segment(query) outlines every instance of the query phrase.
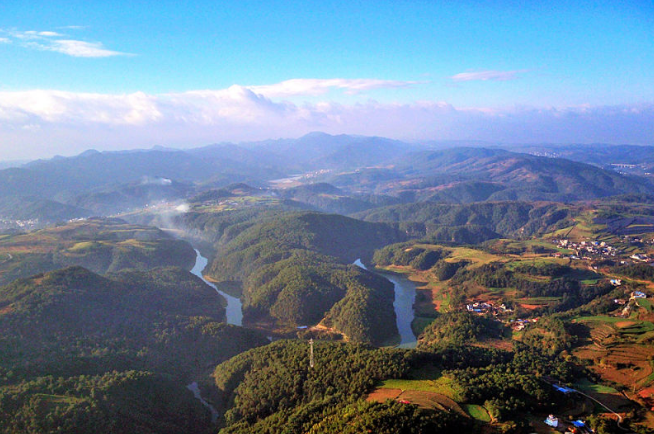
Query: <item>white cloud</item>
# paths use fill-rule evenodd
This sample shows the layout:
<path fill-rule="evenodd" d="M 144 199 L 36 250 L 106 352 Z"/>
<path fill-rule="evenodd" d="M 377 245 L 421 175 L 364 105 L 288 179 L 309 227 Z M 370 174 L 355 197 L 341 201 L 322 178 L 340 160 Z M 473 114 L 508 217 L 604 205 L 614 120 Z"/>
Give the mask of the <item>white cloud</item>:
<path fill-rule="evenodd" d="M 193 91 L 154 95 L 141 92 L 126 94 L 75 93 L 51 90 L 37 90 L 17 92 L 0 92 L 0 154 L 5 158 L 25 158 L 77 153 L 91 147 L 101 149 L 120 149 L 158 144 L 178 147 L 193 146 L 222 141 L 238 141 L 285 137 L 296 137 L 312 131 L 383 136 L 400 139 L 473 139 L 504 142 L 553 142 L 654 144 L 654 104 L 611 106 L 547 107 L 514 107 L 506 109 L 473 108 L 461 109 L 444 102 L 420 101 L 406 104 L 369 102 L 350 104 L 342 104 L 326 101 L 299 104 L 277 101 L 243 86 L 234 85 L 226 89 Z"/>
<path fill-rule="evenodd" d="M 409 81 L 400 81 L 373 79 L 291 79 L 272 85 L 252 86 L 248 86 L 249 89 L 255 92 L 271 98 L 279 98 L 302 95 L 303 96 L 315 96 L 324 94 L 333 89 L 341 89 L 346 90 L 346 93 L 354 94 L 361 91 L 384 88 L 395 88 L 408 87 L 417 84 L 417 82 Z"/>
<path fill-rule="evenodd" d="M 61 34 L 56 32 L 50 31 L 40 31 L 42 32 L 38 32 L 38 35 L 46 37 L 59 37 L 64 36 Z"/>
<path fill-rule="evenodd" d="M 103 44 L 99 42 L 90 42 L 81 40 L 67 39 L 63 34 L 52 31 L 37 31 L 33 30 L 25 31 L 21 31 L 14 29 L 5 30 L 0 29 L 0 33 L 9 36 L 0 38 L 0 42 L 8 42 L 15 41 L 24 47 L 46 51 L 53 51 L 75 57 L 97 58 L 126 55 L 130 54 L 112 50 L 105 48 Z"/>
<path fill-rule="evenodd" d="M 467 72 L 459 73 L 449 78 L 455 81 L 504 81 L 513 80 L 518 78 L 518 74 L 528 72 L 528 70 L 497 71 L 495 70 L 484 70 L 486 71 Z"/>
<path fill-rule="evenodd" d="M 0 43 L 9 43 L 11 42 L 9 38 L 1 37 L 0 38 Z"/>
<path fill-rule="evenodd" d="M 27 120 L 44 124 L 71 124 L 141 125 L 149 122 L 155 122 L 163 117 L 157 107 L 156 97 L 147 95 L 141 92 L 131 94 L 113 95 L 86 93 L 77 93 L 58 91 L 34 90 L 21 92 L 0 92 L 0 125 L 5 121 L 9 123 L 21 123 Z"/>
<path fill-rule="evenodd" d="M 101 43 L 94 43 L 77 40 L 54 40 L 51 44 L 47 45 L 46 49 L 76 57 L 90 57 L 94 58 L 101 57 L 109 57 L 114 56 L 127 55 L 127 53 L 118 52 L 106 49 Z"/>

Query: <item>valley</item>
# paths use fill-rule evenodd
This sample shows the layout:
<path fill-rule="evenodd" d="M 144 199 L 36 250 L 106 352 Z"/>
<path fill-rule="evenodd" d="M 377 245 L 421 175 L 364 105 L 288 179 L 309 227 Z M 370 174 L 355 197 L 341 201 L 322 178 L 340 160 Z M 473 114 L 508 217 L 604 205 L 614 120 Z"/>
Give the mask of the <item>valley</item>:
<path fill-rule="evenodd" d="M 82 419 L 114 432 L 136 432 L 321 433 L 371 429 L 375 432 L 552 432 L 543 421 L 552 413 L 568 424 L 579 417 L 602 432 L 621 432 L 615 415 L 593 399 L 619 414 L 622 425 L 638 433 L 652 431 L 654 315 L 650 301 L 654 294 L 654 187 L 646 176 L 633 177 L 599 166 L 496 149 L 471 148 L 435 150 L 384 139 L 313 134 L 296 140 L 238 146 L 220 145 L 180 152 L 92 153 L 1 170 L 0 217 L 12 222 L 31 213 L 37 225 L 6 228 L 0 235 L 0 417 L 0 432 L 49 432 Z M 20 192 L 16 178 L 33 184 Z M 80 165 L 74 180 L 65 174 Z M 575 389 L 570 396 L 553 386 Z M 52 175 L 65 177 L 52 185 Z"/>

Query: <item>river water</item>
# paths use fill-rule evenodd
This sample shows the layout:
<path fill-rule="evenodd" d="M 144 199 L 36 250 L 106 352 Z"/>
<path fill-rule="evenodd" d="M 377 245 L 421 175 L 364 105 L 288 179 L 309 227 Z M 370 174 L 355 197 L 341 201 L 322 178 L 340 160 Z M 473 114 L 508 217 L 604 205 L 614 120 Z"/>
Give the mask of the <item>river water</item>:
<path fill-rule="evenodd" d="M 416 296 L 416 287 L 415 283 L 400 275 L 388 273 L 383 273 L 369 270 L 359 259 L 353 263 L 360 267 L 383 277 L 393 283 L 394 287 L 395 298 L 393 304 L 396 315 L 397 328 L 401 339 L 399 347 L 404 348 L 415 348 L 417 344 L 417 339 L 413 332 L 411 325 L 415 316 L 414 307 L 413 307 Z"/>
<path fill-rule="evenodd" d="M 226 311 L 226 315 L 227 323 L 239 326 L 242 326 L 243 315 L 242 312 L 242 303 L 239 298 L 234 297 L 218 289 L 216 285 L 206 280 L 202 274 L 203 271 L 207 265 L 208 259 L 202 256 L 200 252 L 196 249 L 196 262 L 191 272 L 202 279 L 206 283 L 217 291 L 221 295 L 226 298 L 227 302 Z"/>
<path fill-rule="evenodd" d="M 226 319 L 228 324 L 242 326 L 242 304 L 240 300 L 218 289 L 216 285 L 206 280 L 202 273 L 206 267 L 208 262 L 207 258 L 203 257 L 199 251 L 195 248 L 196 256 L 196 262 L 191 272 L 202 279 L 204 282 L 213 288 L 221 295 L 226 298 L 227 302 L 226 311 Z M 212 423 L 216 424 L 220 414 L 210 403 L 203 399 L 197 381 L 186 386 L 201 403 L 204 406 L 211 412 L 211 417 Z"/>
<path fill-rule="evenodd" d="M 211 414 L 211 420 L 213 424 L 217 424 L 216 423 L 220 415 L 220 414 L 212 405 L 205 400 L 203 398 L 197 382 L 193 382 L 185 387 L 192 392 L 195 398 L 199 400 L 201 404 L 209 410 Z"/>

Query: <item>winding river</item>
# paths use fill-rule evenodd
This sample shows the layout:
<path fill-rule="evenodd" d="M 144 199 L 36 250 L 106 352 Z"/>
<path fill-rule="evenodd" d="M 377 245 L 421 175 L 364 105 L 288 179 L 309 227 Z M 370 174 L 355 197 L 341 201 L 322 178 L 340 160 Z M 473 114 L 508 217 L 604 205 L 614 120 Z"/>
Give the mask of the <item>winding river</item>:
<path fill-rule="evenodd" d="M 411 324 L 415 316 L 413 305 L 416 297 L 416 287 L 415 283 L 400 275 L 388 273 L 383 273 L 369 270 L 359 259 L 353 263 L 360 267 L 383 277 L 390 281 L 394 286 L 395 298 L 393 304 L 396 316 L 397 327 L 401 338 L 399 347 L 404 348 L 415 348 L 417 344 L 417 339 L 412 330 Z"/>
<path fill-rule="evenodd" d="M 226 311 L 226 315 L 227 323 L 239 326 L 242 326 L 242 321 L 243 317 L 242 310 L 242 303 L 239 298 L 234 297 L 218 289 L 216 285 L 206 280 L 202 273 L 206 267 L 208 262 L 207 258 L 203 257 L 199 251 L 195 248 L 196 254 L 196 262 L 191 272 L 202 279 L 206 283 L 217 291 L 221 295 L 226 298 L 227 302 Z"/>
<path fill-rule="evenodd" d="M 403 277 L 396 274 L 373 272 L 389 280 L 394 286 L 395 297 L 393 305 L 396 315 L 397 326 L 401 339 L 399 347 L 404 348 L 415 348 L 417 340 L 411 328 L 411 324 L 415 316 L 413 306 L 416 295 L 416 287 L 414 283 Z M 201 255 L 196 248 L 196 262 L 191 272 L 197 276 L 214 289 L 227 300 L 226 313 L 227 324 L 242 326 L 242 301 L 218 289 L 216 285 L 205 279 L 202 273 L 208 263 L 208 259 Z M 193 382 L 187 386 L 198 400 L 211 412 L 213 424 L 218 420 L 219 413 L 212 405 L 202 398 L 197 382 Z M 367 270 L 366 266 L 358 259 L 354 264 Z"/>
<path fill-rule="evenodd" d="M 196 256 L 196 261 L 191 273 L 197 276 L 214 289 L 227 300 L 226 313 L 226 319 L 228 324 L 242 326 L 242 304 L 240 300 L 218 289 L 216 285 L 206 280 L 202 273 L 208 264 L 208 259 L 201 255 L 202 254 L 195 248 Z M 194 382 L 186 386 L 200 402 L 204 406 L 211 412 L 211 417 L 212 423 L 216 423 L 220 415 L 216 408 L 203 398 L 197 382 Z"/>

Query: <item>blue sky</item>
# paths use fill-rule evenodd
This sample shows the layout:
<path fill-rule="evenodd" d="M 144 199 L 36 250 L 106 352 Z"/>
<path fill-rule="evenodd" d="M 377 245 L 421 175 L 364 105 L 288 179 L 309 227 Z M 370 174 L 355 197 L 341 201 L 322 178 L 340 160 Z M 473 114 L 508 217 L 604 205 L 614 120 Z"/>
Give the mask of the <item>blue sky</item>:
<path fill-rule="evenodd" d="M 509 142 L 596 142 L 653 144 L 652 119 L 654 99 L 654 7 L 651 1 L 601 2 L 532 1 L 526 6 L 514 1 L 302 1 L 194 1 L 3 1 L 0 5 L 0 148 L 5 159 L 77 153 L 87 148 L 110 149 L 156 145 L 197 146 L 213 142 L 297 136 L 313 130 L 388 136 L 403 139 L 472 139 Z"/>

